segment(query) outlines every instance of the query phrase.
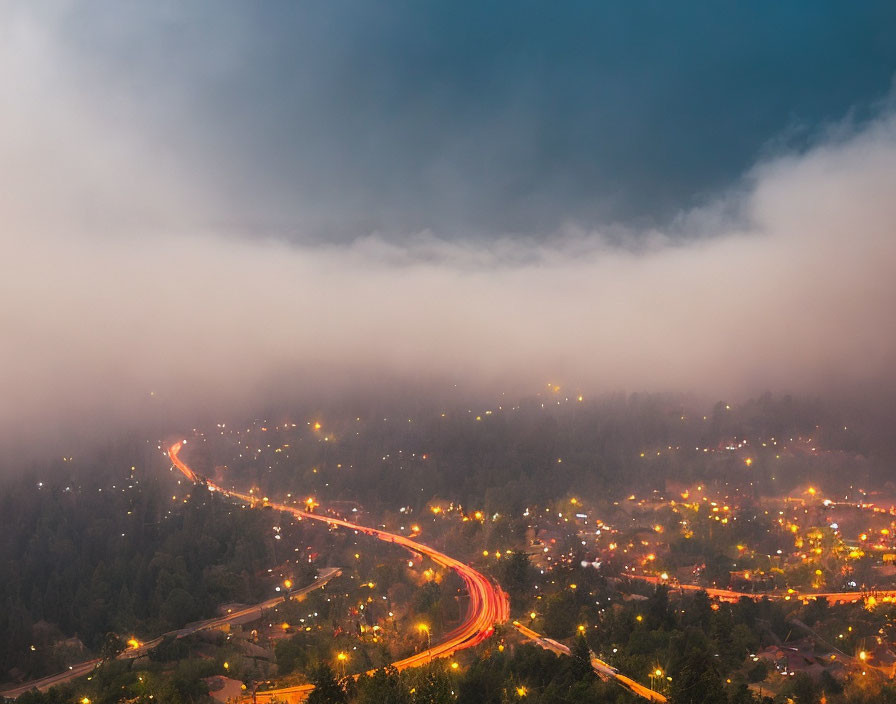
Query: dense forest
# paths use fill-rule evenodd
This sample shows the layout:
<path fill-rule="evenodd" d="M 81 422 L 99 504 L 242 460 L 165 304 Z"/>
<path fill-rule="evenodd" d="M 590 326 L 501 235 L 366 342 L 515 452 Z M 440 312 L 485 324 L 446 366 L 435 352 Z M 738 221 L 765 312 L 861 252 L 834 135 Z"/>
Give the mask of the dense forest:
<path fill-rule="evenodd" d="M 117 451 L 117 463 L 103 457 L 7 481 L 0 496 L 0 564 L 4 565 L 0 588 L 0 679 L 34 676 L 61 669 L 67 659 L 83 648 L 99 653 L 107 633 L 134 634 L 143 639 L 213 614 L 215 606 L 230 601 L 258 601 L 262 584 L 255 576 L 273 561 L 269 522 L 257 512 L 241 510 L 213 494 L 178 485 L 160 455 L 146 467 L 132 463 L 143 453 Z"/>

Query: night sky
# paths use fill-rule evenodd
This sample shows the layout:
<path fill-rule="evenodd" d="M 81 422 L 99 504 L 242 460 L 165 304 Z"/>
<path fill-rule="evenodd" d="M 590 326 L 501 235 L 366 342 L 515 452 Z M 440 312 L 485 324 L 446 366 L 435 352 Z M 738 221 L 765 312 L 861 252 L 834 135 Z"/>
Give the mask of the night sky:
<path fill-rule="evenodd" d="M 610 225 L 663 226 L 684 210 L 707 203 L 738 182 L 757 160 L 784 149 L 802 149 L 816 140 L 833 121 L 869 119 L 890 90 L 896 66 L 896 7 L 891 3 L 715 3 L 711 12 L 691 4 L 498 2 L 441 3 L 409 2 L 91 3 L 55 13 L 49 31 L 66 79 L 89 93 L 99 93 L 97 121 L 124 124 L 147 141 L 172 151 L 183 170 L 199 169 L 217 194 L 234 205 L 216 224 L 242 232 L 271 232 L 294 239 L 347 240 L 375 231 L 402 236 L 428 229 L 448 239 L 522 234 L 544 237 L 571 223 L 587 228 Z"/>

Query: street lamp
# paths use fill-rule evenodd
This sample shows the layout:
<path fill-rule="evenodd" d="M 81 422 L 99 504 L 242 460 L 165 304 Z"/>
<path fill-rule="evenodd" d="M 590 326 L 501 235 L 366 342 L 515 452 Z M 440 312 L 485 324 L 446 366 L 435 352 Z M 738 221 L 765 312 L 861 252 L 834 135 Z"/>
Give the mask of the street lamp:
<path fill-rule="evenodd" d="M 656 682 L 657 680 L 662 681 L 663 674 L 663 670 L 661 668 L 657 667 L 654 671 L 650 673 L 651 689 L 656 691 L 658 688 Z"/>
<path fill-rule="evenodd" d="M 347 654 L 344 652 L 339 652 L 337 656 L 337 660 L 341 663 L 342 675 L 345 676 L 345 664 L 348 658 Z"/>
<path fill-rule="evenodd" d="M 427 646 L 428 652 L 431 648 L 431 640 L 430 629 L 427 624 L 422 623 L 418 625 L 418 631 L 425 632 L 427 639 Z M 433 653 L 429 652 L 429 658 L 431 659 Z"/>
<path fill-rule="evenodd" d="M 426 624 L 422 623 L 418 625 L 418 630 L 425 633 L 427 637 L 427 647 L 429 648 L 431 644 L 430 635 L 430 627 Z"/>

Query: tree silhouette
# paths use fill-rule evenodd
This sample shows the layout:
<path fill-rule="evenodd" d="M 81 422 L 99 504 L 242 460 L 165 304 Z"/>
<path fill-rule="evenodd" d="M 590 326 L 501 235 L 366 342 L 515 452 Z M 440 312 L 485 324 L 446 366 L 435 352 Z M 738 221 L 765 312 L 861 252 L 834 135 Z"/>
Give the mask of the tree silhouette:
<path fill-rule="evenodd" d="M 315 687 L 307 699 L 308 704 L 347 704 L 348 699 L 344 690 L 340 685 L 331 667 L 326 663 L 320 663 L 312 672 L 310 678 Z"/>
<path fill-rule="evenodd" d="M 571 649 L 571 656 L 573 660 L 572 672 L 575 678 L 580 681 L 590 681 L 594 679 L 595 675 L 591 662 L 591 652 L 584 635 L 578 635 Z"/>
<path fill-rule="evenodd" d="M 690 629 L 676 639 L 672 649 L 675 657 L 669 669 L 672 677 L 669 700 L 671 704 L 724 704 L 727 700 L 718 669 L 710 651 L 705 635 L 696 629 Z"/>

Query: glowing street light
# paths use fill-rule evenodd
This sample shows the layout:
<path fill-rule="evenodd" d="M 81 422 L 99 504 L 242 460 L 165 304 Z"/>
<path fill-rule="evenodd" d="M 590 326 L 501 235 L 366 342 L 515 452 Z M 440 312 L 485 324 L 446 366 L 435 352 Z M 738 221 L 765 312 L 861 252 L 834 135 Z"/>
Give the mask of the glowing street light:
<path fill-rule="evenodd" d="M 345 664 L 349 656 L 344 652 L 339 652 L 337 655 L 337 660 L 340 662 L 343 676 L 345 676 Z"/>
<path fill-rule="evenodd" d="M 663 670 L 659 666 L 653 671 L 651 672 L 649 676 L 651 683 L 651 689 L 655 690 L 658 689 L 657 682 L 662 683 L 662 678 L 664 674 Z"/>
<path fill-rule="evenodd" d="M 424 623 L 420 623 L 419 625 L 418 623 L 418 630 L 427 634 L 427 637 L 429 637 L 430 631 L 430 629 L 428 625 Z"/>
<path fill-rule="evenodd" d="M 427 649 L 431 648 L 431 637 L 429 624 L 421 623 L 418 626 L 418 630 L 426 634 L 427 640 Z"/>

